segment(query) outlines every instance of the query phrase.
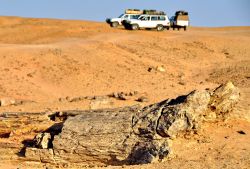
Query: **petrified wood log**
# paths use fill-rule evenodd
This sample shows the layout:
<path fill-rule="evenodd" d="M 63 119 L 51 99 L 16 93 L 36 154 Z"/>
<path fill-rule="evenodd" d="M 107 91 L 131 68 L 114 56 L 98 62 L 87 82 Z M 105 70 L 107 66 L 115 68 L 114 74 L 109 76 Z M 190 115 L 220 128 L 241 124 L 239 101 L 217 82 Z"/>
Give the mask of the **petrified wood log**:
<path fill-rule="evenodd" d="M 57 135 L 52 135 L 52 143 L 46 143 L 53 145 L 48 149 L 26 148 L 26 158 L 34 160 L 39 160 L 46 162 L 65 164 L 70 163 L 80 163 L 83 165 L 110 165 L 137 164 L 150 163 L 156 161 L 161 161 L 168 156 L 171 150 L 171 140 L 185 132 L 193 130 L 198 130 L 204 120 L 214 120 L 217 118 L 223 118 L 227 114 L 231 112 L 234 105 L 238 102 L 240 93 L 238 89 L 230 82 L 221 86 L 214 90 L 210 90 L 194 91 L 187 95 L 171 100 L 167 100 L 143 108 L 137 107 L 130 107 L 118 109 L 78 112 L 65 112 L 60 114 L 67 115 L 74 115 L 74 117 L 68 117 L 64 124 L 61 132 Z"/>

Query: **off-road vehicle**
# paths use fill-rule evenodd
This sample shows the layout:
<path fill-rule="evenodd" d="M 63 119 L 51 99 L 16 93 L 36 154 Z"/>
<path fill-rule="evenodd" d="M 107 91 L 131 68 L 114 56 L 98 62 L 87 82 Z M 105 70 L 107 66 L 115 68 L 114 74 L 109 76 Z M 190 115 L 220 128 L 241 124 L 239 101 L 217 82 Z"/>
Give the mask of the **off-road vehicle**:
<path fill-rule="evenodd" d="M 170 27 L 170 22 L 167 15 L 165 14 L 142 14 L 138 19 L 134 19 L 128 20 L 123 22 L 124 27 L 127 29 L 133 30 L 144 29 L 156 29 L 157 31 L 161 31 L 165 29 L 163 28 L 169 29 Z"/>
<path fill-rule="evenodd" d="M 189 18 L 188 12 L 184 11 L 177 11 L 175 14 L 175 16 L 173 16 L 170 18 L 171 26 L 173 29 L 174 31 L 177 28 L 179 31 L 181 27 L 182 28 L 186 31 L 186 30 L 190 23 Z"/>
<path fill-rule="evenodd" d="M 118 27 L 118 26 L 123 24 L 121 23 L 125 20 L 137 19 L 142 13 L 143 15 L 143 11 L 136 9 L 127 9 L 126 11 L 125 9 L 125 14 L 121 14 L 118 18 L 107 18 L 106 21 L 109 25 L 110 24 L 111 27 Z"/>

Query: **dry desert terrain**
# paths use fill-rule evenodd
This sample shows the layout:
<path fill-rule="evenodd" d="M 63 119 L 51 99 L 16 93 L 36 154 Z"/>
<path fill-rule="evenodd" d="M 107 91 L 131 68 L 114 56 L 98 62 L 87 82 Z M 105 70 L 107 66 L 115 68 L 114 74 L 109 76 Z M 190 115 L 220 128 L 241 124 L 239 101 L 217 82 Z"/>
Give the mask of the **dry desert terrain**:
<path fill-rule="evenodd" d="M 180 95 L 186 94 L 194 90 L 213 88 L 230 80 L 241 90 L 241 97 L 239 102 L 228 120 L 205 124 L 199 134 L 183 138 L 178 138 L 174 145 L 174 153 L 170 159 L 161 163 L 133 166 L 108 166 L 104 168 L 141 168 L 145 169 L 158 168 L 250 168 L 250 27 L 238 27 L 206 28 L 192 27 L 185 31 L 175 31 L 171 30 L 159 32 L 152 30 L 127 31 L 121 27 L 116 29 L 110 28 L 107 24 L 87 21 L 76 21 L 11 17 L 0 17 L 0 98 L 2 102 L 0 109 L 0 168 L 46 168 L 47 164 L 29 161 L 25 160 L 19 153 L 23 145 L 24 140 L 32 139 L 35 135 L 53 125 L 54 121 L 44 120 L 46 113 L 68 110 L 85 110 L 129 106 L 139 104 L 144 106 L 170 98 L 175 98 Z M 109 96 L 114 93 L 124 93 L 124 100 Z M 145 98 L 138 101 L 141 97 Z M 29 116 L 29 113 L 35 116 Z"/>

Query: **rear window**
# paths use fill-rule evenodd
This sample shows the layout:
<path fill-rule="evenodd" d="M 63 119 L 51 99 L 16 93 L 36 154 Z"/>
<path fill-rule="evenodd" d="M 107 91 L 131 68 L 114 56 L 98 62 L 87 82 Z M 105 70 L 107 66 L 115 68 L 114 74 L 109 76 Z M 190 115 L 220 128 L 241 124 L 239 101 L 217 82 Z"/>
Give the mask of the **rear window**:
<path fill-rule="evenodd" d="M 157 18 L 161 21 L 165 21 L 166 20 L 165 16 L 160 16 Z"/>

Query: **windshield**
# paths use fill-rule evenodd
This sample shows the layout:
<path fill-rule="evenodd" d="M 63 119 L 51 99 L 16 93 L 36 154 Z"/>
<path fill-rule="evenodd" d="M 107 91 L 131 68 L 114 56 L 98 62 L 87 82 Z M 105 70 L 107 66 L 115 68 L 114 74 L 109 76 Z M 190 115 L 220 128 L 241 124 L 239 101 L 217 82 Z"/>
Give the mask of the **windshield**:
<path fill-rule="evenodd" d="M 139 15 L 131 15 L 131 17 L 130 15 L 131 19 L 137 19 L 141 16 Z"/>
<path fill-rule="evenodd" d="M 124 14 L 121 14 L 118 18 L 124 17 L 123 16 Z"/>

